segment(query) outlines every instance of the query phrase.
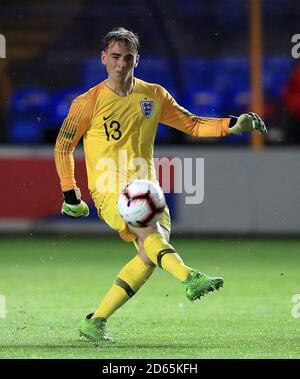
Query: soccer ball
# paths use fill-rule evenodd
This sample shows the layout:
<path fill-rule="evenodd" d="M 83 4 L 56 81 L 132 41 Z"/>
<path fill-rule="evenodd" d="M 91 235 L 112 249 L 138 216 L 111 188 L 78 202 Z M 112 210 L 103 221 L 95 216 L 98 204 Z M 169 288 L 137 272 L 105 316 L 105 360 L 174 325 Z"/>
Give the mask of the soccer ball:
<path fill-rule="evenodd" d="M 163 192 L 159 186 L 153 182 L 141 179 L 136 179 L 129 183 L 120 194 L 118 200 L 118 208 L 121 216 L 127 224 L 137 227 L 145 227 L 153 224 L 159 220 L 163 212 L 166 205 L 165 198 Z"/>

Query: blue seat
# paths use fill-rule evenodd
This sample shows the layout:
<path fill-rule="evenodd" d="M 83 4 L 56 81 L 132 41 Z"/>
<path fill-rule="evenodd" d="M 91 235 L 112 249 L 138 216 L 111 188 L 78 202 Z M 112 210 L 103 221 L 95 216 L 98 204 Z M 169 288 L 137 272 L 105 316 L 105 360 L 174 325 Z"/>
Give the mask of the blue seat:
<path fill-rule="evenodd" d="M 209 117 L 217 117 L 221 115 L 221 96 L 216 92 L 209 88 L 207 89 L 191 90 L 186 93 L 184 104 L 187 109 L 192 113 L 200 116 Z"/>
<path fill-rule="evenodd" d="M 13 94 L 10 105 L 10 119 L 9 142 L 14 143 L 37 143 L 42 142 L 43 132 L 43 128 L 49 121 L 51 110 L 51 97 L 49 92 L 47 89 L 40 87 L 24 87 L 16 90 Z"/>
<path fill-rule="evenodd" d="M 284 85 L 286 84 L 293 69 L 295 62 L 292 58 L 286 57 L 275 56 L 273 57 L 268 57 L 264 59 L 263 64 L 263 83 L 265 94 L 269 97 L 276 98 L 280 98 Z"/>
<path fill-rule="evenodd" d="M 53 94 L 52 101 L 52 123 L 53 127 L 60 126 L 67 114 L 71 104 L 74 99 L 81 94 L 84 93 L 84 90 L 78 87 L 71 87 L 65 88 L 57 91 Z"/>
<path fill-rule="evenodd" d="M 19 144 L 25 143 L 30 144 L 41 143 L 43 139 L 43 129 L 40 122 L 34 118 L 27 117 L 22 117 L 14 118 L 11 122 L 11 127 L 8 134 L 8 139 L 10 143 Z"/>
<path fill-rule="evenodd" d="M 101 61 L 100 56 L 96 58 L 92 58 L 88 59 L 83 63 L 81 71 L 81 81 L 83 88 L 87 89 L 92 87 L 100 83 L 101 82 L 106 79 L 107 75 L 105 66 L 101 63 Z"/>
<path fill-rule="evenodd" d="M 135 70 L 136 77 L 151 83 L 156 83 L 161 85 L 167 89 L 175 87 L 174 78 L 171 71 L 167 60 L 165 59 L 154 57 L 156 58 L 150 57 L 142 57 L 140 63 Z"/>
<path fill-rule="evenodd" d="M 214 59 L 212 63 L 213 79 L 213 88 L 217 91 L 222 93 L 222 91 L 228 91 L 229 89 L 245 87 L 249 86 L 249 61 L 247 57 L 223 57 Z"/>
<path fill-rule="evenodd" d="M 49 91 L 47 89 L 40 87 L 21 87 L 23 88 L 16 89 L 13 94 L 10 105 L 11 110 L 19 112 L 34 112 L 45 111 L 49 109 L 50 102 L 51 98 Z"/>
<path fill-rule="evenodd" d="M 221 105 L 223 116 L 227 116 L 231 114 L 236 115 L 249 111 L 251 104 L 251 91 L 249 87 L 250 86 L 242 87 L 230 88 L 222 92 L 222 98 Z"/>
<path fill-rule="evenodd" d="M 195 58 L 185 58 L 180 61 L 182 75 L 185 85 L 188 90 L 200 90 L 208 87 L 212 85 L 212 78 L 211 61 L 207 59 Z"/>

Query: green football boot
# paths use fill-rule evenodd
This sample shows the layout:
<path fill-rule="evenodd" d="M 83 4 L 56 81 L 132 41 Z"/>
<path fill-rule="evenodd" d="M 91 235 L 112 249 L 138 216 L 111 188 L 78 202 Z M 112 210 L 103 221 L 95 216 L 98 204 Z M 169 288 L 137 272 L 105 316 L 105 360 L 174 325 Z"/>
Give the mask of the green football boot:
<path fill-rule="evenodd" d="M 186 295 L 189 300 L 192 301 L 199 299 L 207 293 L 211 292 L 215 290 L 219 290 L 223 285 L 224 281 L 222 277 L 211 277 L 196 270 L 193 270 L 189 273 L 188 278 L 184 282 Z"/>
<path fill-rule="evenodd" d="M 93 341 L 97 342 L 101 342 L 105 341 L 114 342 L 113 338 L 108 335 L 107 332 L 106 323 L 106 319 L 104 318 L 97 318 L 93 319 L 90 317 L 92 317 L 94 313 L 91 313 L 87 315 L 85 319 L 83 319 L 80 325 L 80 335 L 85 337 Z"/>

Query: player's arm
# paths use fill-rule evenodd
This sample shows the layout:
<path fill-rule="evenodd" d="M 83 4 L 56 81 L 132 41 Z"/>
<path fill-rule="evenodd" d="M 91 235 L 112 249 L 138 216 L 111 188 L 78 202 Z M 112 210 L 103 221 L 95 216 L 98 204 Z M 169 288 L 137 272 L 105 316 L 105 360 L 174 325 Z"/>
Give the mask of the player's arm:
<path fill-rule="evenodd" d="M 161 97 L 162 109 L 160 122 L 175 128 L 187 134 L 197 137 L 221 137 L 230 134 L 240 134 L 254 129 L 263 134 L 267 133 L 266 127 L 260 117 L 254 113 L 244 114 L 238 117 L 231 116 L 226 118 L 217 118 L 201 117 L 193 114 L 179 105 L 177 103 L 169 93 L 161 87 Z"/>
<path fill-rule="evenodd" d="M 89 99 L 83 95 L 75 99 L 72 103 L 69 112 L 62 125 L 58 134 L 55 146 L 54 153 L 56 169 L 59 177 L 64 199 L 61 211 L 62 213 L 72 217 L 87 217 L 89 214 L 89 209 L 87 204 L 81 200 L 81 195 L 80 190 L 77 186 L 74 174 L 75 165 L 73 153 L 76 146 L 89 127 L 90 123 L 90 113 Z"/>

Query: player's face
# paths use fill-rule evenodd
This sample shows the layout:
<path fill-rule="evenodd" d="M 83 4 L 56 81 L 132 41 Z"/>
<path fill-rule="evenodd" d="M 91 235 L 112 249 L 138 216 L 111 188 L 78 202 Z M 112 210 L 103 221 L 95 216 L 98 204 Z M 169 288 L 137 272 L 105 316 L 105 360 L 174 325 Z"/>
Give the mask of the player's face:
<path fill-rule="evenodd" d="M 139 57 L 137 52 L 131 51 L 125 43 L 113 41 L 111 42 L 106 51 L 103 51 L 101 56 L 102 62 L 106 66 L 109 78 L 116 82 L 123 83 L 121 82 L 126 82 L 129 78 L 133 76 L 134 68 L 137 66 Z"/>

